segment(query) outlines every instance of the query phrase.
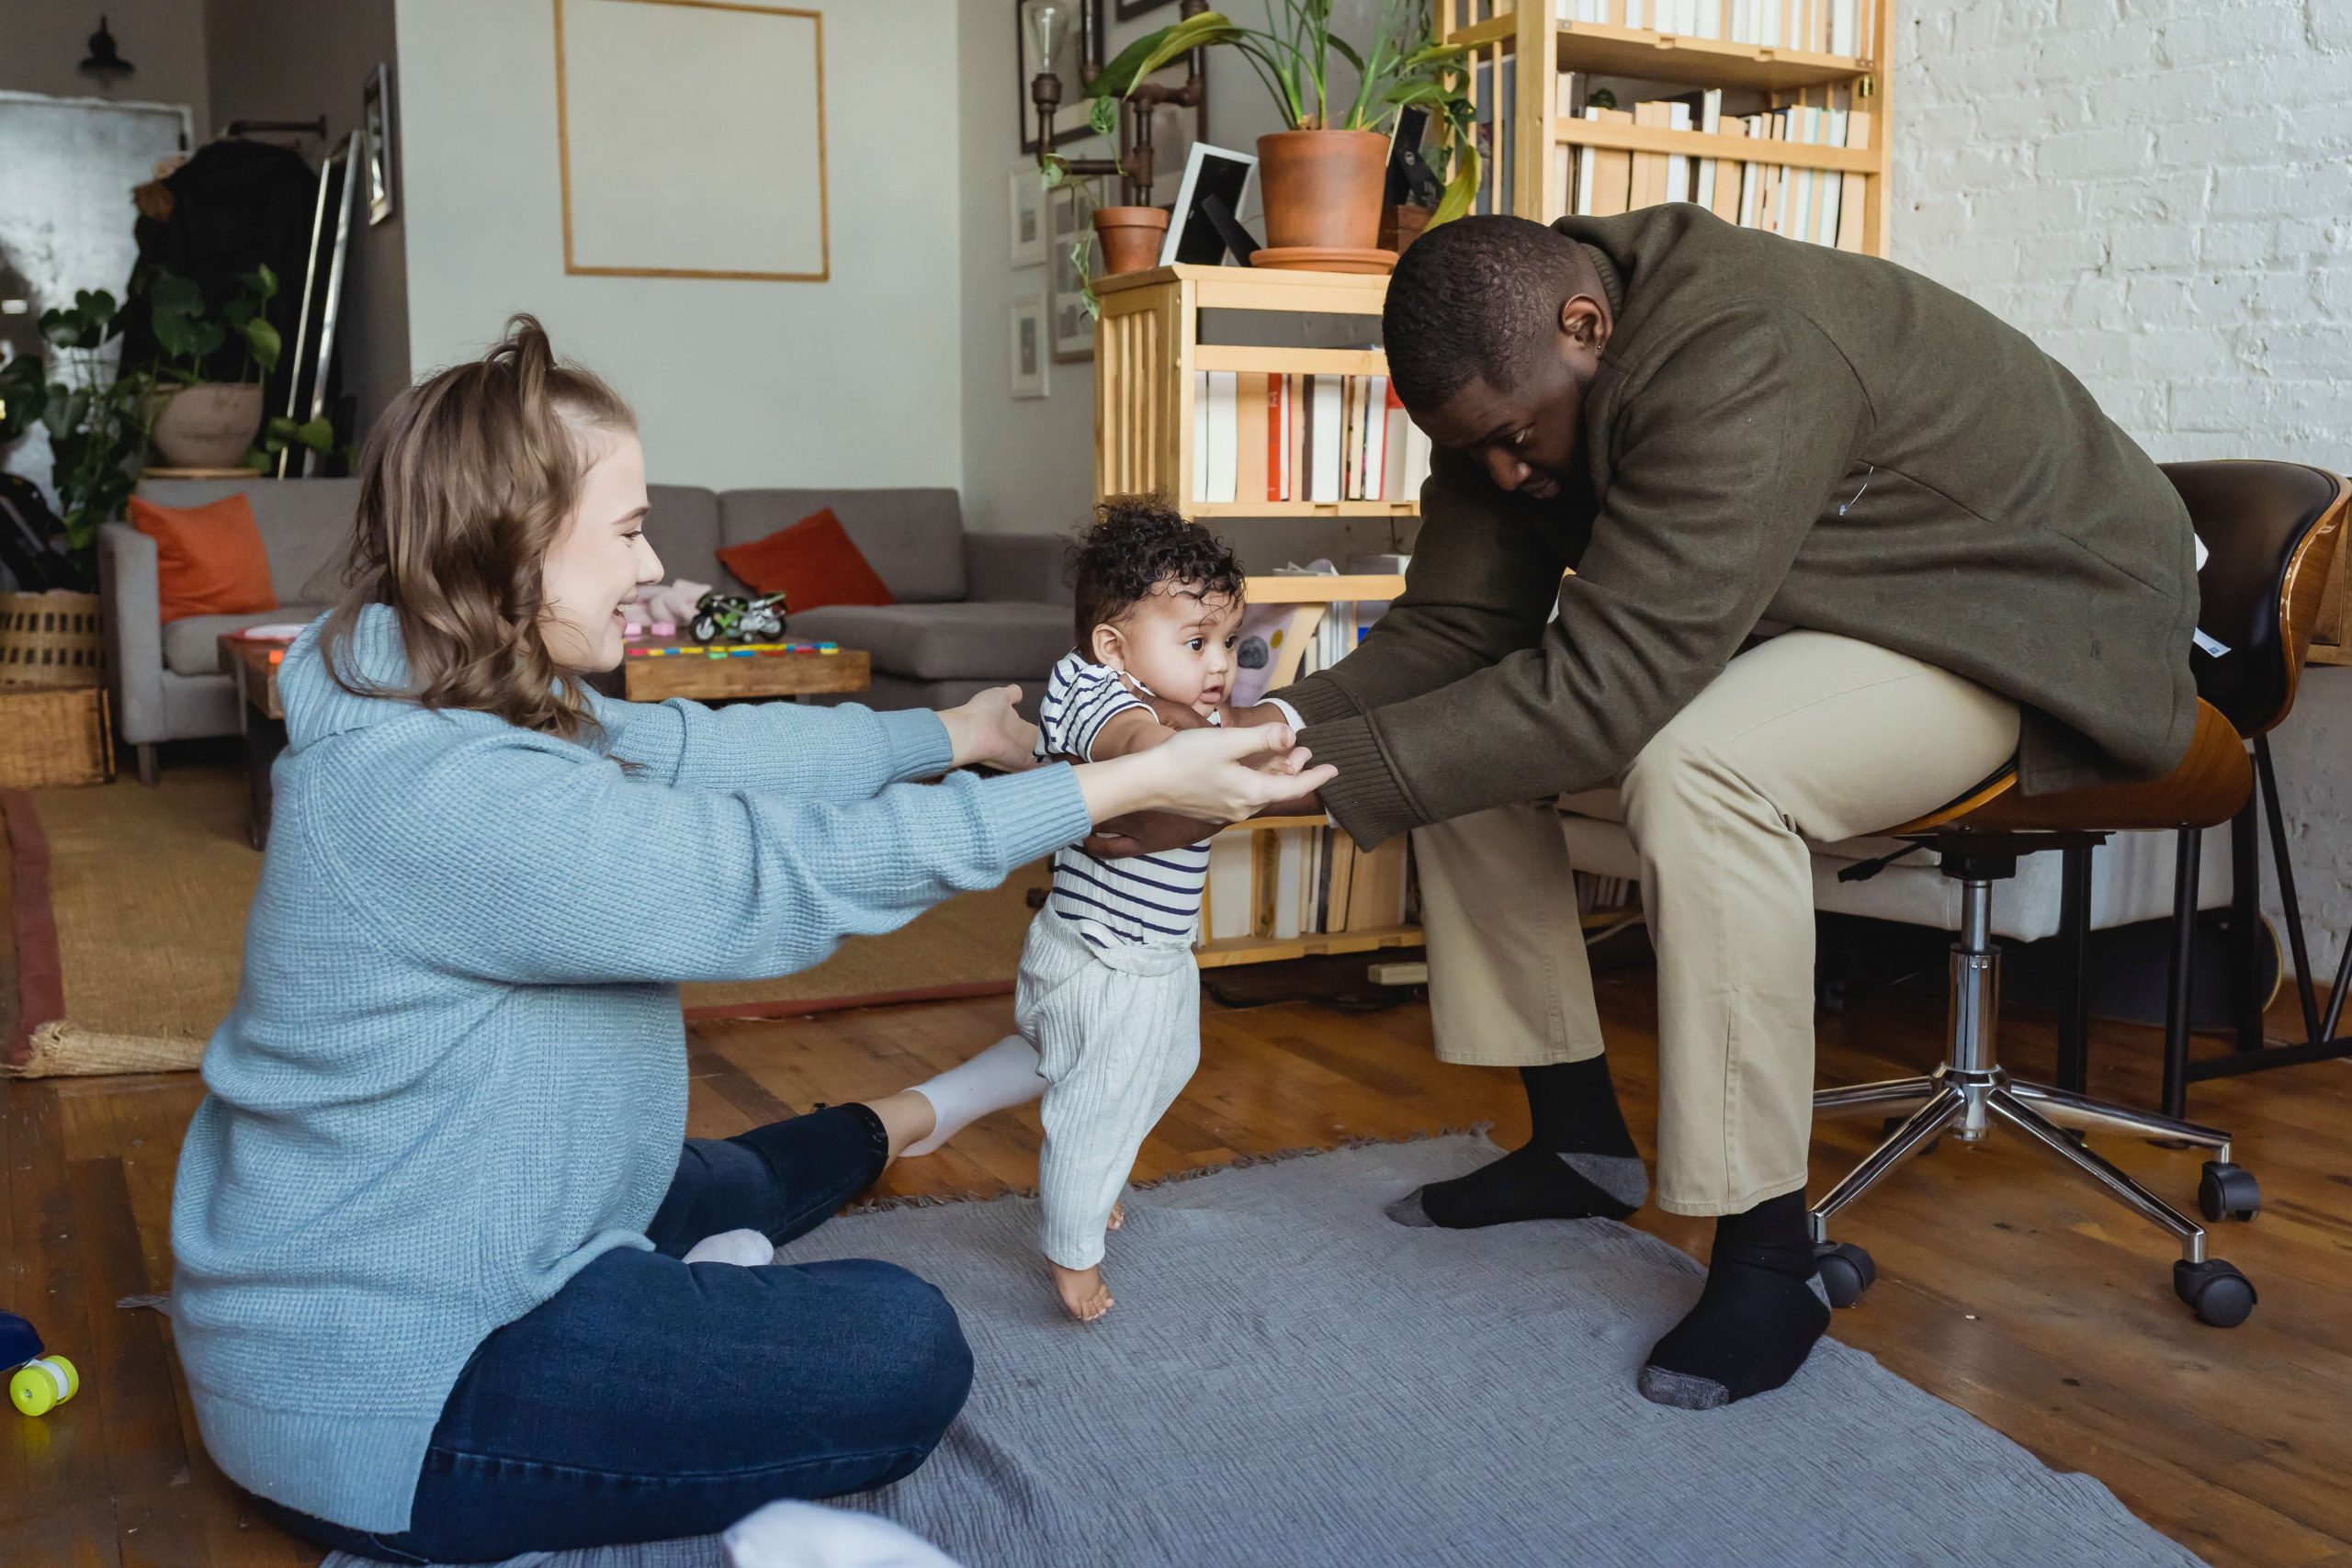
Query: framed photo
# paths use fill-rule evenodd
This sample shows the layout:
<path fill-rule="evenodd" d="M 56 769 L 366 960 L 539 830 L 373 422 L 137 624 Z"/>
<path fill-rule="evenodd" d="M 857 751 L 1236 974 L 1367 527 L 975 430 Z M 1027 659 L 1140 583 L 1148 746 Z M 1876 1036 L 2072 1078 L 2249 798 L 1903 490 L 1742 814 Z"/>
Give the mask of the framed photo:
<path fill-rule="evenodd" d="M 1083 272 L 1073 253 L 1079 243 L 1090 237 L 1093 209 L 1103 201 L 1103 191 L 1096 182 L 1071 182 L 1051 192 L 1049 245 L 1052 350 L 1057 362 L 1072 363 L 1091 360 L 1094 350 L 1094 319 L 1086 307 L 1086 284 L 1091 269 Z M 1091 246 L 1086 254 L 1091 264 L 1097 260 Z"/>
<path fill-rule="evenodd" d="M 362 139 L 365 149 L 365 193 L 370 226 L 380 224 L 394 215 L 391 106 L 387 66 L 379 62 L 363 84 Z"/>
<path fill-rule="evenodd" d="M 1057 111 L 1055 146 L 1061 147 L 1094 135 L 1089 124 L 1085 83 L 1104 63 L 1102 0 L 1078 0 L 1062 8 L 1069 13 L 1051 68 L 1061 83 L 1062 96 Z M 1009 6 L 1016 33 L 1016 80 L 1020 152 L 1033 157 L 1039 152 L 1035 111 L 1031 97 L 1031 80 L 1047 67 L 1035 59 L 1023 0 L 1012 0 Z"/>
<path fill-rule="evenodd" d="M 1050 354 L 1046 304 L 1043 295 L 1032 293 L 1014 298 L 1010 308 L 1010 351 L 1011 393 L 1016 399 L 1042 399 L 1050 392 Z"/>
<path fill-rule="evenodd" d="M 1046 260 L 1046 193 L 1038 168 L 1032 163 L 1014 168 L 1009 177 L 1010 265 L 1016 269 L 1042 265 Z"/>
<path fill-rule="evenodd" d="M 1202 209 L 1202 202 L 1213 198 L 1222 203 L 1225 219 L 1238 226 L 1259 161 L 1256 156 L 1194 142 L 1191 147 L 1172 217 L 1159 260 L 1161 266 L 1180 262 L 1199 265 L 1219 265 L 1229 255 L 1227 237 Z"/>

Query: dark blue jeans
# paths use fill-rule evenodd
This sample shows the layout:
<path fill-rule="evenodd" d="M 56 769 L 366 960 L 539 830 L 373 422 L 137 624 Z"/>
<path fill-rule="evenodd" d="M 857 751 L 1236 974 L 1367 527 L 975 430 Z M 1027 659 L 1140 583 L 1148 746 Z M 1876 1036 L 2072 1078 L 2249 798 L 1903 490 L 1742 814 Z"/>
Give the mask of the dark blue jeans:
<path fill-rule="evenodd" d="M 898 1266 L 865 1259 L 752 1268 L 682 1262 L 682 1254 L 707 1235 L 754 1227 L 780 1242 L 811 1230 L 878 1175 L 887 1149 L 878 1120 L 864 1106 L 841 1106 L 780 1122 L 724 1141 L 689 1141 L 673 1182 L 647 1233 L 658 1250 L 605 1253 L 542 1305 L 485 1338 L 447 1400 L 424 1465 L 408 1531 L 380 1537 L 266 1505 L 286 1528 L 320 1543 L 396 1562 L 491 1562 L 519 1553 L 710 1534 L 775 1499 L 824 1497 L 887 1483 L 912 1472 L 933 1450 L 967 1396 L 973 1362 L 953 1309 L 936 1289 Z"/>

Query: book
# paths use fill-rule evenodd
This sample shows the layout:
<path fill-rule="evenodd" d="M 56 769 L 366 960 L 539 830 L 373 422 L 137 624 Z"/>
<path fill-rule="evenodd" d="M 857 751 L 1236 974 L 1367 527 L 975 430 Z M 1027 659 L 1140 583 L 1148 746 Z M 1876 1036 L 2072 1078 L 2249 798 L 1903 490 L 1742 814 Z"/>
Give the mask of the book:
<path fill-rule="evenodd" d="M 1196 370 L 1193 374 L 1193 434 L 1191 449 L 1192 455 L 1189 498 L 1194 504 L 1207 501 L 1208 482 L 1209 406 L 1210 402 L 1208 372 Z"/>
<path fill-rule="evenodd" d="M 1865 176 L 1855 173 L 1844 173 L 1839 175 L 1842 190 L 1835 243 L 1838 249 L 1860 253 L 1864 250 Z M 1869 110 L 1849 110 L 1846 128 L 1848 147 L 1865 147 L 1869 145 L 1872 118 Z"/>
<path fill-rule="evenodd" d="M 1390 492 L 1386 490 L 1389 384 L 1387 377 L 1377 375 L 1367 378 L 1364 421 L 1364 454 L 1363 465 L 1364 500 L 1379 501 L 1388 499 Z"/>
<path fill-rule="evenodd" d="M 1589 148 L 1584 151 L 1594 165 L 1594 197 L 1589 215 L 1605 216 L 1625 213 L 1633 209 L 1633 176 L 1634 154 L 1626 150 Z M 1591 121 L 1631 125 L 1636 121 L 1633 110 L 1588 107 L 1585 117 Z"/>
<path fill-rule="evenodd" d="M 1310 485 L 1307 500 L 1317 502 L 1335 502 L 1342 499 L 1340 461 L 1343 428 L 1342 377 L 1317 376 L 1309 378 L 1312 385 L 1309 441 Z"/>
<path fill-rule="evenodd" d="M 1667 159 L 1668 171 L 1664 200 L 1670 202 L 1686 202 L 1691 199 L 1692 181 L 1691 161 L 1687 154 L 1670 152 Z M 1686 102 L 1677 99 L 1668 102 L 1668 129 L 1687 132 L 1692 129 L 1691 106 Z"/>
<path fill-rule="evenodd" d="M 1417 487 L 1408 479 L 1407 430 L 1409 425 L 1409 418 L 1392 385 L 1385 390 L 1383 499 L 1418 499 Z"/>
<path fill-rule="evenodd" d="M 1789 210 L 1791 219 L 1785 231 L 1792 239 L 1808 240 L 1812 237 L 1812 199 L 1815 184 L 1815 171 L 1809 169 L 1792 169 L 1793 188 Z M 1811 107 L 1801 107 L 1792 111 L 1791 140 L 1802 143 L 1814 143 L 1819 137 L 1819 110 Z"/>
<path fill-rule="evenodd" d="M 1203 906 L 1203 927 L 1207 940 L 1247 938 L 1252 934 L 1251 863 L 1251 840 L 1256 835 L 1248 832 L 1228 830 L 1211 838 Z"/>
<path fill-rule="evenodd" d="M 1715 160 L 1719 166 L 1712 209 L 1717 217 L 1734 224 L 1739 221 L 1749 165 L 1743 161 Z M 1736 138 L 1746 137 L 1747 126 L 1743 118 L 1732 118 L 1719 121 L 1718 133 Z"/>
<path fill-rule="evenodd" d="M 1719 175 L 1717 159 L 1706 158 L 1699 161 L 1696 186 L 1690 199 L 1713 210 L 1717 205 L 1716 195 Z M 1722 89 L 1710 89 L 1703 94 L 1698 130 L 1709 134 L 1720 134 Z"/>
<path fill-rule="evenodd" d="M 1631 197 L 1628 210 L 1638 210 L 1657 205 L 1666 199 L 1668 163 L 1667 154 L 1644 152 L 1632 152 Z M 1634 124 L 1658 129 L 1671 128 L 1671 106 L 1660 99 L 1637 103 L 1633 111 Z"/>
<path fill-rule="evenodd" d="M 1255 500 L 1268 490 L 1272 461 L 1267 443 L 1262 438 L 1269 426 L 1267 376 L 1232 372 L 1237 386 L 1234 421 L 1235 468 L 1234 491 L 1231 501 Z"/>
<path fill-rule="evenodd" d="M 1816 213 L 1813 238 L 1818 244 L 1836 246 L 1844 186 L 1842 173 L 1822 170 L 1816 182 L 1815 199 Z M 1847 144 L 1848 111 L 1833 107 L 1824 111 L 1822 141 L 1828 145 L 1841 148 Z"/>

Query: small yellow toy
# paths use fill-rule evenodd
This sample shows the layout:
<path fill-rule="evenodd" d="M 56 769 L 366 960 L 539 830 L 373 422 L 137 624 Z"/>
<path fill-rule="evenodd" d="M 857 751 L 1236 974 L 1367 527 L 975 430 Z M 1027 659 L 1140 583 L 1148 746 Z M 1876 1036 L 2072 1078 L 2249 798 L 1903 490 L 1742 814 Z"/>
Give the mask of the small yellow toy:
<path fill-rule="evenodd" d="M 79 1373 L 68 1359 L 59 1354 L 35 1359 L 17 1369 L 11 1376 L 9 1385 L 10 1400 L 20 1412 L 30 1416 L 40 1416 L 76 1395 L 80 1385 Z"/>

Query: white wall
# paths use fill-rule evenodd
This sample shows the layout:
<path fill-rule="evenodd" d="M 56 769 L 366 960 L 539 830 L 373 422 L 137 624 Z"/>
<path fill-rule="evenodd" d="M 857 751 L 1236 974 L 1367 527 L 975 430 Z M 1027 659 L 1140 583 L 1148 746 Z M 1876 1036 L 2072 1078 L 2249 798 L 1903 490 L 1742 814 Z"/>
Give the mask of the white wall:
<path fill-rule="evenodd" d="M 1994 308 L 2071 367 L 2116 419 L 2162 461 L 2232 456 L 2287 458 L 2352 471 L 2352 2 L 2316 0 L 1903 0 L 1897 56 L 1894 257 Z M 2307 918 L 2324 969 L 2352 919 L 2352 773 L 2342 763 L 2352 720 L 2352 671 L 2315 668 L 2274 743 Z"/>
<path fill-rule="evenodd" d="M 563 270 L 551 8 L 546 0 L 397 0 L 410 337 L 416 373 L 474 355 L 497 336 L 508 312 L 528 309 L 546 322 L 559 350 L 600 372 L 638 409 L 653 479 L 710 486 L 958 484 L 962 479 L 957 157 L 951 144 L 958 94 L 957 16 L 952 0 L 800 0 L 823 15 L 831 277 L 825 283 L 573 276 Z"/>
<path fill-rule="evenodd" d="M 393 0 L 335 0 L 334 27 L 322 26 L 314 0 L 206 0 L 203 11 L 212 123 L 223 127 L 238 119 L 305 120 L 325 116 L 327 140 L 268 138 L 298 146 L 314 164 L 360 122 L 363 84 L 378 63 L 392 66 L 395 53 Z M 355 216 L 336 333 L 343 389 L 356 399 L 355 446 L 388 400 L 410 383 L 404 210 L 401 196 L 404 141 L 393 73 L 394 213 L 381 224 L 368 223 L 364 199 Z"/>
<path fill-rule="evenodd" d="M 6 0 L 0 6 L 0 89 L 188 106 L 192 109 L 198 143 L 209 138 L 207 45 L 201 0 Z M 133 73 L 109 85 L 77 71 L 103 10 L 121 57 L 134 67 Z"/>

